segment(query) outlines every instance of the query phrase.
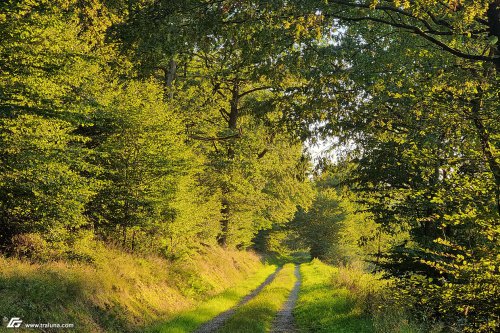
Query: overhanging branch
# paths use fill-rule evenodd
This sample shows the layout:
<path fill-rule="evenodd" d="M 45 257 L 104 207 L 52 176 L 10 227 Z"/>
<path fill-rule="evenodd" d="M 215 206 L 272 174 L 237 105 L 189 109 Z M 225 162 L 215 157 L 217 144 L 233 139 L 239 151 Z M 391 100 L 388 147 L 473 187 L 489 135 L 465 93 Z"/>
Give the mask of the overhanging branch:
<path fill-rule="evenodd" d="M 242 135 L 242 131 L 240 127 L 238 130 L 238 133 L 222 137 L 205 137 L 193 134 L 189 135 L 189 138 L 196 140 L 205 141 L 222 141 L 231 139 L 236 138 L 240 138 Z"/>
<path fill-rule="evenodd" d="M 270 89 L 273 88 L 270 86 L 264 86 L 260 87 L 254 88 L 239 94 L 238 97 L 239 98 L 240 98 L 251 93 L 258 91 Z"/>
<path fill-rule="evenodd" d="M 324 14 L 325 16 L 347 21 L 355 22 L 364 21 L 370 21 L 387 25 L 398 28 L 404 29 L 411 33 L 418 35 L 422 37 L 432 43 L 438 46 L 444 50 L 456 56 L 466 59 L 480 61 L 494 62 L 493 58 L 485 56 L 465 53 L 451 47 L 445 43 L 427 33 L 419 28 L 418 27 L 402 23 L 398 23 L 392 22 L 378 18 L 366 16 L 364 17 L 351 17 L 343 16 L 335 14 Z"/>

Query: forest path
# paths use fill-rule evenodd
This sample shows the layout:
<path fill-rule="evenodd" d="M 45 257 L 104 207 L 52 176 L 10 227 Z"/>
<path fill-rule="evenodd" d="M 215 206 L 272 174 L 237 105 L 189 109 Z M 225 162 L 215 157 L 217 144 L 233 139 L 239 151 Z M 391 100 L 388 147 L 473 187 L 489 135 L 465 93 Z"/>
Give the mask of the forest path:
<path fill-rule="evenodd" d="M 254 290 L 246 296 L 234 307 L 220 314 L 211 320 L 205 323 L 198 328 L 194 333 L 211 333 L 215 332 L 222 327 L 227 320 L 234 314 L 237 308 L 247 303 L 261 292 L 263 288 L 270 284 L 273 281 L 277 274 L 283 267 L 278 267 L 272 274 L 267 277 L 265 281 Z"/>
<path fill-rule="evenodd" d="M 297 301 L 301 283 L 300 269 L 300 265 L 295 265 L 295 272 L 296 281 L 294 287 L 291 292 L 284 306 L 277 315 L 273 323 L 273 329 L 270 331 L 273 333 L 288 333 L 297 332 L 297 329 L 295 325 L 295 321 L 292 312 L 294 308 Z"/>

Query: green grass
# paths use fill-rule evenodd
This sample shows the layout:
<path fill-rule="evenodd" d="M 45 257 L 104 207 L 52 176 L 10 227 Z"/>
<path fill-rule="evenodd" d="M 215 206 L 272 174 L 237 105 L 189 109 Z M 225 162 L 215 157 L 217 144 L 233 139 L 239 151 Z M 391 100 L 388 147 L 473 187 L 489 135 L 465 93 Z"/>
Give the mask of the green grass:
<path fill-rule="evenodd" d="M 298 304 L 294 310 L 294 315 L 301 332 L 368 333 L 440 333 L 442 328 L 438 325 L 425 327 L 421 324 L 410 319 L 408 305 L 403 304 L 394 297 L 397 291 L 392 285 L 390 280 L 380 280 L 380 275 L 367 273 L 361 263 L 354 263 L 347 267 L 335 267 L 327 265 L 316 259 L 309 263 L 301 265 L 302 285 L 299 294 Z"/>
<path fill-rule="evenodd" d="M 222 333 L 250 333 L 269 332 L 273 321 L 278 311 L 282 308 L 288 297 L 296 281 L 293 264 L 286 264 L 283 268 L 277 275 L 273 282 L 267 286 L 253 299 L 237 310 L 233 317 L 230 318 L 219 332 Z"/>
<path fill-rule="evenodd" d="M 311 262 L 301 265 L 302 284 L 299 293 L 298 303 L 294 310 L 294 314 L 297 325 L 301 331 L 305 332 L 370 333 L 374 332 L 374 327 L 370 316 L 364 312 L 363 306 L 356 300 L 356 296 L 348 287 L 334 284 L 334 276 L 339 273 L 339 269 L 322 263 L 316 259 Z"/>
<path fill-rule="evenodd" d="M 157 325 L 149 330 L 149 332 L 176 333 L 192 332 L 203 323 L 210 320 L 219 314 L 235 306 L 242 298 L 260 285 L 277 267 L 272 265 L 270 266 L 265 266 L 255 274 L 237 286 L 229 289 L 202 304 L 194 310 L 183 313 L 168 321 Z"/>

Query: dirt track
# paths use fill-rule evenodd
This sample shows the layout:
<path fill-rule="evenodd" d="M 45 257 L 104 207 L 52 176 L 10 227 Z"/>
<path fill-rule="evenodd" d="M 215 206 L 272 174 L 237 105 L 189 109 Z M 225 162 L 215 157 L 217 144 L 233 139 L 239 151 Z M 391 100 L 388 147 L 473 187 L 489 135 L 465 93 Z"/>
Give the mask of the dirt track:
<path fill-rule="evenodd" d="M 276 333 L 288 333 L 297 332 L 294 322 L 293 314 L 292 312 L 297 300 L 301 282 L 300 277 L 300 272 L 299 265 L 295 265 L 295 275 L 297 279 L 293 289 L 290 294 L 283 308 L 277 315 L 275 320 L 273 324 L 273 328 L 271 332 Z"/>
<path fill-rule="evenodd" d="M 263 283 L 249 294 L 242 299 L 236 306 L 227 311 L 220 314 L 211 320 L 205 323 L 196 330 L 195 333 L 211 333 L 215 332 L 222 327 L 226 320 L 228 320 L 235 312 L 237 308 L 243 305 L 259 294 L 262 289 L 266 286 L 273 281 L 276 275 L 281 269 L 280 267 L 270 275 L 267 278 Z"/>

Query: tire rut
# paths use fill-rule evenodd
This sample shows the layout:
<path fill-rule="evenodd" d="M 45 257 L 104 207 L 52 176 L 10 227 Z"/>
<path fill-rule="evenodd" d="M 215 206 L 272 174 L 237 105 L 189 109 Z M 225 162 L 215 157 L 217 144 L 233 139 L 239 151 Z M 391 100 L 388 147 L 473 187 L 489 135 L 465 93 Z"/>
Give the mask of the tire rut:
<path fill-rule="evenodd" d="M 273 323 L 273 329 L 270 331 L 273 333 L 289 333 L 298 332 L 298 331 L 295 325 L 295 321 L 293 315 L 293 310 L 297 301 L 300 288 L 301 281 L 299 265 L 295 265 L 295 275 L 297 279 L 295 284 L 282 310 L 279 311 Z"/>
<path fill-rule="evenodd" d="M 263 288 L 272 282 L 277 274 L 283 267 L 278 267 L 274 272 L 267 277 L 265 281 L 250 293 L 243 298 L 237 305 L 213 318 L 213 319 L 201 325 L 194 333 L 213 333 L 220 329 L 223 325 L 235 312 L 239 307 L 245 304 L 259 294 Z"/>

